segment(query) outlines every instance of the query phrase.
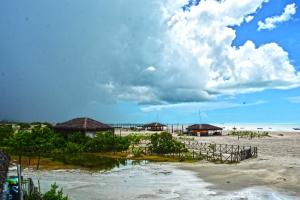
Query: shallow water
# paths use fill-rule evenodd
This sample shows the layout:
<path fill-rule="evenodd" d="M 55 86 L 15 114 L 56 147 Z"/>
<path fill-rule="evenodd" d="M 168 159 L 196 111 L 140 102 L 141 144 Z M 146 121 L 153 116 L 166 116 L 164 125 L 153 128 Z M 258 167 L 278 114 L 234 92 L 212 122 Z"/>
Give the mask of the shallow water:
<path fill-rule="evenodd" d="M 69 195 L 70 199 L 90 199 L 94 200 L 99 199 L 111 200 L 122 199 L 176 199 L 180 200 L 201 199 L 247 199 L 251 200 L 262 199 L 295 199 L 295 198 L 284 195 L 265 187 L 254 187 L 234 192 L 218 191 L 208 189 L 209 184 L 200 179 L 193 172 L 177 169 L 176 167 L 166 163 L 150 163 L 145 161 L 138 164 L 127 161 L 126 164 L 116 167 L 109 171 L 94 171 L 94 172 L 78 170 L 70 170 L 32 171 L 24 171 L 24 176 L 32 177 L 36 184 L 38 179 L 40 180 L 40 185 L 43 192 L 49 189 L 50 185 L 55 182 L 61 187 L 63 187 L 65 193 Z"/>

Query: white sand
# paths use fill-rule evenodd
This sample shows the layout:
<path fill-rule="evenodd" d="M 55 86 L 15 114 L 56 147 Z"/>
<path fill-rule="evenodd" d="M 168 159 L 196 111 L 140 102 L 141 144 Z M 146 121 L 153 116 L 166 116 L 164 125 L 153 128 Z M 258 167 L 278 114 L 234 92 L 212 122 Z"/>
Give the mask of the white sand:
<path fill-rule="evenodd" d="M 289 194 L 295 196 L 300 197 L 300 133 L 276 132 L 272 132 L 271 137 L 261 138 L 257 138 L 250 140 L 245 138 L 238 140 L 237 137 L 226 136 L 212 137 L 199 137 L 195 139 L 204 142 L 208 142 L 228 144 L 249 145 L 258 147 L 258 158 L 246 160 L 238 164 L 229 165 L 227 164 L 215 164 L 203 162 L 188 164 L 176 164 L 179 168 L 193 171 L 197 173 L 199 177 L 210 183 L 214 184 L 212 187 L 216 189 L 229 190 L 239 190 L 245 188 L 256 186 L 267 186 L 277 191 Z"/>

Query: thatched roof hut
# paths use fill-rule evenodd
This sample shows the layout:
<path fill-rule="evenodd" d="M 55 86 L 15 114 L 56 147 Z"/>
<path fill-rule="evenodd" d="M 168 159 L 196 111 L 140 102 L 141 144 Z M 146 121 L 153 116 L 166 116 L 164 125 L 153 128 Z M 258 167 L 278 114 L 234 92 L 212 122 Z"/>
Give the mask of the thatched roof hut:
<path fill-rule="evenodd" d="M 55 130 L 64 134 L 69 133 L 79 132 L 83 133 L 88 136 L 94 137 L 97 131 L 98 132 L 105 131 L 109 131 L 114 132 L 114 128 L 108 125 L 90 118 L 76 118 L 65 122 L 56 124 L 54 127 Z"/>
<path fill-rule="evenodd" d="M 144 124 L 143 127 L 145 130 L 154 131 L 163 131 L 165 126 L 167 126 L 158 122 L 152 122 L 154 123 Z"/>
<path fill-rule="evenodd" d="M 208 124 L 194 124 L 187 127 L 188 134 L 189 133 L 191 135 L 203 136 L 206 135 L 221 135 L 223 129 L 220 127 L 215 126 Z"/>

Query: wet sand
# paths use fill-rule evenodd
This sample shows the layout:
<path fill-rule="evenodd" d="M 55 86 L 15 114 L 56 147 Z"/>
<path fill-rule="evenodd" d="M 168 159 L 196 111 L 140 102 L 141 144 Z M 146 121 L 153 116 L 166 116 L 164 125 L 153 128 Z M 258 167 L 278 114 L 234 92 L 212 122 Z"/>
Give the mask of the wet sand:
<path fill-rule="evenodd" d="M 40 179 L 41 188 L 42 192 L 47 191 L 52 183 L 55 182 L 64 189 L 64 193 L 68 195 L 71 200 L 76 199 L 83 199 L 118 200 L 122 199 L 135 200 L 145 199 L 150 200 L 159 199 L 168 200 L 172 199 L 181 200 L 201 199 L 216 200 L 239 200 L 243 199 L 252 200 L 262 199 L 263 200 L 284 199 L 291 200 L 296 198 L 275 191 L 267 187 L 254 187 L 233 191 L 225 191 L 214 189 L 211 183 L 207 183 L 200 178 L 193 171 L 179 169 L 175 166 L 168 163 L 143 163 L 145 164 L 121 166 L 110 171 L 105 171 L 91 172 L 79 170 L 58 170 L 36 171 L 26 171 L 25 174 L 33 178 L 35 183 Z"/>
<path fill-rule="evenodd" d="M 216 189 L 231 191 L 239 190 L 255 186 L 266 186 L 271 188 L 276 191 L 294 196 L 296 199 L 300 199 L 300 133 L 276 132 L 272 132 L 271 137 L 261 138 L 254 138 L 251 140 L 244 138 L 237 139 L 237 137 L 228 136 L 212 137 L 200 137 L 195 139 L 204 142 L 210 142 L 228 144 L 233 144 L 257 146 L 258 148 L 258 158 L 247 160 L 237 164 L 217 164 L 202 162 L 187 164 L 175 164 L 178 168 L 191 171 L 196 172 L 197 176 L 207 182 L 212 183 L 211 188 Z"/>

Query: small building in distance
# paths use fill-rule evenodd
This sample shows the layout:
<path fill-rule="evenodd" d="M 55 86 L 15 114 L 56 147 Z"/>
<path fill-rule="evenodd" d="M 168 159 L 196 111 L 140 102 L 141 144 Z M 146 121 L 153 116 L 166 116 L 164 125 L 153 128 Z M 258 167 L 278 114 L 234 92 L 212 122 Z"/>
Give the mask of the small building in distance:
<path fill-rule="evenodd" d="M 152 122 L 154 123 L 145 124 L 142 126 L 144 130 L 153 131 L 162 131 L 165 129 L 163 128 L 167 126 L 158 122 Z"/>
<path fill-rule="evenodd" d="M 85 135 L 91 137 L 95 137 L 97 132 L 102 132 L 107 131 L 112 132 L 113 135 L 114 133 L 114 128 L 106 124 L 100 122 L 93 119 L 87 118 L 76 118 L 62 123 L 58 123 L 53 127 L 56 131 L 65 135 L 70 134 L 77 132 L 80 132 Z"/>
<path fill-rule="evenodd" d="M 218 135 L 222 135 L 222 131 L 223 129 L 219 127 L 208 124 L 193 124 L 195 125 L 188 126 L 187 129 L 187 133 L 188 135 L 197 136 L 203 136 Z"/>

